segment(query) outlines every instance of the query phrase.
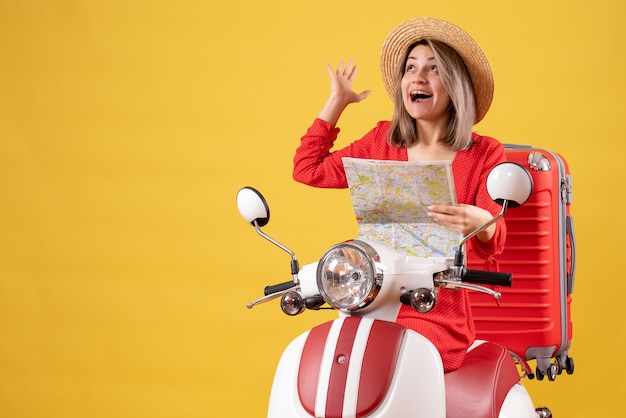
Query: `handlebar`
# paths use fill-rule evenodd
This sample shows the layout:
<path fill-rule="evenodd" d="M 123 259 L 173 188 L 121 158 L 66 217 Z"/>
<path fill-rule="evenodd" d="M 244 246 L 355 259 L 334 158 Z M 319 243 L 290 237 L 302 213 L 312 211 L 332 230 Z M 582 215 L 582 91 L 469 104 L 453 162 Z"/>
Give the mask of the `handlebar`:
<path fill-rule="evenodd" d="M 264 290 L 264 295 L 266 296 L 284 291 L 292 288 L 296 285 L 295 284 L 293 280 L 282 283 L 281 283 L 274 285 L 266 286 Z"/>
<path fill-rule="evenodd" d="M 494 272 L 489 271 L 473 270 L 465 270 L 461 282 L 472 283 L 487 285 L 511 287 L 512 283 L 512 274 L 508 273 Z"/>

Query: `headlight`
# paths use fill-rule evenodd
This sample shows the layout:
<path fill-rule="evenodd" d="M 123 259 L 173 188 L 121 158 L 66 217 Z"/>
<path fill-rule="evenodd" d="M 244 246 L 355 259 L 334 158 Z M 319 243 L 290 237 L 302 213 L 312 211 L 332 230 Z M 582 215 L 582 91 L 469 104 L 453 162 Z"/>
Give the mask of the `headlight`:
<path fill-rule="evenodd" d="M 375 298 L 382 284 L 382 272 L 377 271 L 376 262 L 380 261 L 378 254 L 369 244 L 359 240 L 353 240 L 333 246 L 325 253 L 318 264 L 317 273 L 317 284 L 321 295 L 328 304 L 337 309 L 350 311 L 363 308 L 371 303 Z"/>

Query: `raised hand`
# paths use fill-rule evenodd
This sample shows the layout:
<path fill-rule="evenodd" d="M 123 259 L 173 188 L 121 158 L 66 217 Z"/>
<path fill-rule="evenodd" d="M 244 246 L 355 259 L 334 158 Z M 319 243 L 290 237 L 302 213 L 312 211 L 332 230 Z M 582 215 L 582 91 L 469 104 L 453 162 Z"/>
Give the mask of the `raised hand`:
<path fill-rule="evenodd" d="M 342 59 L 335 70 L 328 64 L 325 65 L 331 79 L 331 84 L 330 95 L 326 104 L 318 117 L 326 121 L 330 124 L 334 126 L 337 122 L 342 112 L 349 104 L 359 102 L 368 97 L 371 91 L 367 90 L 357 93 L 353 91 L 352 86 L 357 73 L 357 67 L 351 59 L 346 65 Z"/>
<path fill-rule="evenodd" d="M 342 59 L 339 63 L 336 71 L 328 64 L 325 65 L 331 78 L 331 96 L 335 96 L 347 104 L 359 102 L 366 98 L 370 93 L 369 89 L 357 94 L 351 89 L 358 70 L 358 66 L 354 64 L 353 60 L 349 60 L 346 65 Z"/>

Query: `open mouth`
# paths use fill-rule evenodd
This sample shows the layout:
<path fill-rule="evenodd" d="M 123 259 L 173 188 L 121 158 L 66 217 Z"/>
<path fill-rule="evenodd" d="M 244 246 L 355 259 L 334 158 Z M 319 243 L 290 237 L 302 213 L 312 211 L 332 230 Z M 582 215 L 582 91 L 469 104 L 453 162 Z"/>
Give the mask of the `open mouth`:
<path fill-rule="evenodd" d="M 419 91 L 414 91 L 410 92 L 410 98 L 412 102 L 417 102 L 422 101 L 428 99 L 432 97 L 432 95 L 427 93 L 428 92 L 417 90 Z"/>

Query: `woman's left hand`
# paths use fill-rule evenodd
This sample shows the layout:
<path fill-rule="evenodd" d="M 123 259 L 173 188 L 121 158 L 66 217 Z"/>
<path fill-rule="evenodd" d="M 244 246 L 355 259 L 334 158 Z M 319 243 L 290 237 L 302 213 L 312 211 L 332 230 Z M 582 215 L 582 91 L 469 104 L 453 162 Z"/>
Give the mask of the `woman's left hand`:
<path fill-rule="evenodd" d="M 457 206 L 443 205 L 432 205 L 428 207 L 428 215 L 439 224 L 447 226 L 466 235 L 487 223 L 493 218 L 492 214 L 486 210 L 473 205 L 461 204 Z M 476 236 L 483 242 L 487 242 L 492 238 L 495 233 L 496 226 L 494 223 Z"/>

